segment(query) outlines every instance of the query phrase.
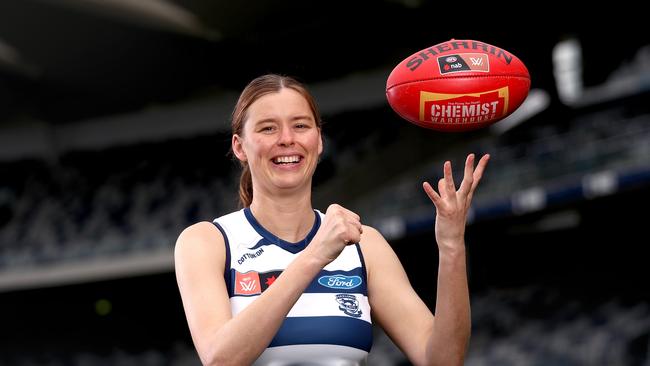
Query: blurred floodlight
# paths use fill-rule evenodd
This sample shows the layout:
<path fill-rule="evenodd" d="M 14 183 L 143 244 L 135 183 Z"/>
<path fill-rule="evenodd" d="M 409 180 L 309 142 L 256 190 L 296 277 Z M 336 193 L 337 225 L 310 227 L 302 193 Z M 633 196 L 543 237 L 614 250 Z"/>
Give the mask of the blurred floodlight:
<path fill-rule="evenodd" d="M 553 64 L 553 71 L 559 98 L 564 103 L 568 105 L 572 104 L 582 96 L 583 90 L 582 67 L 582 51 L 580 43 L 577 39 L 573 38 L 560 42 L 554 47 L 552 56 Z"/>
<path fill-rule="evenodd" d="M 553 66 L 558 95 L 562 103 L 575 108 L 589 106 L 639 94 L 650 90 L 650 45 L 641 46 L 638 50 L 636 57 L 630 62 L 620 59 L 612 58 L 611 62 L 621 62 L 618 68 L 612 72 L 604 83 L 588 86 L 583 84 L 582 69 L 583 60 L 581 47 L 578 39 L 571 39 L 557 44 L 553 50 Z"/>
<path fill-rule="evenodd" d="M 525 100 L 519 108 L 515 110 L 512 114 L 501 121 L 490 126 L 491 130 L 499 134 L 503 133 L 529 119 L 535 115 L 545 110 L 550 105 L 550 96 L 545 90 L 539 89 L 532 89 Z"/>
<path fill-rule="evenodd" d="M 398 217 L 389 217 L 380 222 L 378 226 L 379 231 L 385 236 L 387 240 L 390 240 L 402 238 L 406 232 L 406 226 L 405 222 L 402 218 Z"/>
<path fill-rule="evenodd" d="M 583 191 L 586 198 L 591 198 L 613 194 L 618 190 L 618 178 L 615 172 L 611 171 L 602 171 L 597 173 L 586 175 L 582 180 Z"/>
<path fill-rule="evenodd" d="M 544 189 L 540 187 L 533 187 L 528 189 L 517 192 L 512 196 L 512 209 L 515 214 L 522 214 L 541 210 L 546 207 L 546 193 Z"/>

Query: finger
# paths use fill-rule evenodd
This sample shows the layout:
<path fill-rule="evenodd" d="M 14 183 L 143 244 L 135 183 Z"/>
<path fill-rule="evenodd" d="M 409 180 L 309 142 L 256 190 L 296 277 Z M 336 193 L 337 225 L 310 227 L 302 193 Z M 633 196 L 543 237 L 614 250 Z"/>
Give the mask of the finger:
<path fill-rule="evenodd" d="M 350 220 L 355 220 L 360 221 L 360 216 L 354 212 L 340 205 L 336 204 L 331 204 L 328 208 L 326 212 L 326 216 L 327 216 L 329 212 L 330 215 L 335 215 L 339 214 L 345 221 Z"/>
<path fill-rule="evenodd" d="M 342 207 L 337 204 L 330 204 L 327 209 L 326 211 L 326 215 L 330 214 L 335 212 L 341 208 Z"/>
<path fill-rule="evenodd" d="M 447 192 L 447 193 L 452 194 L 456 192 L 455 186 L 452 173 L 451 162 L 447 161 L 444 164 L 444 178 L 446 186 Z"/>
<path fill-rule="evenodd" d="M 429 197 L 433 203 L 437 206 L 438 202 L 440 202 L 441 198 L 438 194 L 428 182 L 424 182 L 423 184 L 423 188 L 425 192 Z"/>
<path fill-rule="evenodd" d="M 459 192 L 463 195 L 467 195 L 473 184 L 473 176 L 474 166 L 473 168 L 474 160 L 474 154 L 469 154 L 466 160 L 464 173 L 464 177 L 460 187 Z"/>
<path fill-rule="evenodd" d="M 362 225 L 360 221 L 356 220 L 352 220 L 348 221 L 350 225 L 354 227 L 359 233 L 362 233 L 363 231 Z"/>
<path fill-rule="evenodd" d="M 479 183 L 483 175 L 483 173 L 485 169 L 490 158 L 490 154 L 485 154 L 480 160 L 473 174 L 473 181 L 471 190 L 472 192 L 475 190 Z"/>
<path fill-rule="evenodd" d="M 358 221 L 360 221 L 360 216 L 354 212 L 346 208 L 341 206 L 342 211 L 346 216 Z"/>
<path fill-rule="evenodd" d="M 465 202 L 465 207 L 467 211 L 471 205 L 471 203 L 473 195 L 473 191 L 474 190 L 470 191 Z"/>
<path fill-rule="evenodd" d="M 348 222 L 353 226 L 360 232 L 362 232 L 362 224 L 359 216 L 353 213 L 349 214 L 348 215 Z"/>
<path fill-rule="evenodd" d="M 356 229 L 358 228 L 351 228 L 348 232 L 346 236 L 347 239 L 345 241 L 346 245 L 358 243 L 359 242 L 361 238 L 361 233 Z"/>

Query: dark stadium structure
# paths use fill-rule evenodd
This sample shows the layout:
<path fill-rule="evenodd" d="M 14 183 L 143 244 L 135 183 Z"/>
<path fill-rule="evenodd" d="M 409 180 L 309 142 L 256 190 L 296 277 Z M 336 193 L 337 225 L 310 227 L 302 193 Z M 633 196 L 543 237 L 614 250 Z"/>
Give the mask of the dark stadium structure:
<path fill-rule="evenodd" d="M 650 361 L 650 303 L 646 208 L 650 195 L 650 37 L 631 26 L 614 28 L 615 13 L 593 15 L 589 24 L 581 27 L 582 15 L 541 8 L 537 17 L 519 16 L 520 10 L 474 8 L 462 17 L 449 15 L 460 10 L 421 0 L 395 0 L 348 2 L 219 2 L 204 0 L 97 1 L 91 0 L 26 0 L 0 2 L 0 326 L 0 365 L 198 365 L 174 275 L 173 248 L 178 234 L 190 223 L 212 219 L 237 208 L 238 165 L 230 155 L 229 115 L 239 92 L 251 78 L 269 72 L 294 75 L 311 87 L 323 114 L 325 150 L 314 180 L 314 206 L 323 210 L 333 201 L 360 213 L 363 222 L 378 228 L 388 239 L 406 269 L 413 286 L 430 308 L 435 310 L 437 252 L 433 229 L 435 212 L 420 183 L 440 179 L 442 162 L 451 159 L 457 169 L 467 152 L 490 153 L 492 158 L 474 199 L 466 234 L 473 329 L 466 365 L 647 365 Z M 393 67 L 411 53 L 452 38 L 480 40 L 512 51 L 528 66 L 532 81 L 531 92 L 520 113 L 483 130 L 452 134 L 421 129 L 399 118 L 385 102 L 385 80 Z M 406 365 L 410 364 L 378 327 L 369 365 Z"/>

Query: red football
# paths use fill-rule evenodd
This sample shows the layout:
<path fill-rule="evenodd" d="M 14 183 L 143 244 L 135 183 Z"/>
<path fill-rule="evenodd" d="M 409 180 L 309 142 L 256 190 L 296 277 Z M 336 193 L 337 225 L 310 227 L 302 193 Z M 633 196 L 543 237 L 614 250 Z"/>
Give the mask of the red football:
<path fill-rule="evenodd" d="M 417 125 L 439 131 L 465 131 L 485 127 L 506 117 L 522 104 L 528 94 L 530 83 L 530 75 L 524 64 L 512 54 L 495 46 L 474 40 L 452 40 L 419 51 L 405 59 L 394 68 L 387 80 L 386 91 L 388 102 L 398 115 Z"/>

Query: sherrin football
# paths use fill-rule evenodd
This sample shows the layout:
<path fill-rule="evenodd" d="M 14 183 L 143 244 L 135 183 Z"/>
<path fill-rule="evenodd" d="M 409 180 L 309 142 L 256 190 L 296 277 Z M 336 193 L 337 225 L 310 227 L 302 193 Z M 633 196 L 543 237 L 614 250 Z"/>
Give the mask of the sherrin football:
<path fill-rule="evenodd" d="M 387 79 L 386 93 L 389 104 L 398 115 L 416 125 L 435 130 L 452 132 L 472 130 L 488 126 L 508 116 L 524 102 L 530 87 L 530 75 L 522 61 L 512 54 L 493 45 L 473 40 L 452 40 L 423 49 L 406 58 L 395 67 Z"/>

